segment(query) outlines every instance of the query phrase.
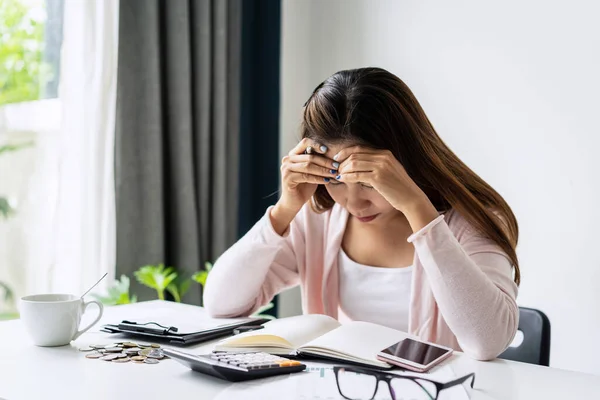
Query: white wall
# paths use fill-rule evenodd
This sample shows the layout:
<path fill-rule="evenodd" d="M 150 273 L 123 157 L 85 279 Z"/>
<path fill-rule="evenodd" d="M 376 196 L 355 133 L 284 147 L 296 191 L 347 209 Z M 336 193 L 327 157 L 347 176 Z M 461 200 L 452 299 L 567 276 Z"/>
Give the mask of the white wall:
<path fill-rule="evenodd" d="M 282 105 L 282 152 L 287 152 L 296 139 L 301 108 L 315 86 L 337 70 L 367 66 L 380 66 L 398 75 L 410 86 L 443 139 L 462 159 L 500 192 L 512 207 L 520 223 L 521 237 L 518 251 L 522 270 L 522 283 L 518 301 L 520 305 L 538 308 L 546 312 L 552 323 L 551 366 L 600 374 L 600 348 L 590 346 L 600 335 L 600 254 L 598 250 L 600 215 L 596 210 L 600 200 L 600 157 L 596 156 L 600 141 L 600 123 L 596 115 L 600 109 L 600 32 L 597 21 L 600 3 L 593 1 L 536 1 L 508 0 L 501 2 L 459 1 L 283 0 Z M 284 297 L 282 313 L 298 312 L 298 292 Z"/>

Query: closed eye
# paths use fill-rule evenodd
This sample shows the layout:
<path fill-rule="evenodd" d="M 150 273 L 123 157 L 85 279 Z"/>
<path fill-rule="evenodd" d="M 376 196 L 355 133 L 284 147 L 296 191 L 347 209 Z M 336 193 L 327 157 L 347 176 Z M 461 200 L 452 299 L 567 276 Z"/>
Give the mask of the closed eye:
<path fill-rule="evenodd" d="M 365 188 L 372 189 L 373 189 L 373 186 L 371 186 L 367 184 L 360 182 L 359 183 L 360 185 Z"/>

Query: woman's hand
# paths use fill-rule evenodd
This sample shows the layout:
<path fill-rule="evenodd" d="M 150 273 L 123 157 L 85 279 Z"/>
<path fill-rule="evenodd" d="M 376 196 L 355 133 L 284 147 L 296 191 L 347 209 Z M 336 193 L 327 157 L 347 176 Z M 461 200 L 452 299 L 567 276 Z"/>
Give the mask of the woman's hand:
<path fill-rule="evenodd" d="M 271 220 L 274 228 L 279 234 L 283 234 L 295 216 L 315 192 L 319 184 L 326 184 L 338 174 L 337 169 L 341 164 L 323 155 L 328 151 L 326 146 L 314 142 L 305 138 L 282 160 L 281 170 L 282 180 L 282 194 L 278 202 L 271 212 Z"/>
<path fill-rule="evenodd" d="M 425 226 L 439 215 L 437 211 L 426 195 L 410 177 L 402 165 L 389 150 L 376 150 L 358 146 L 344 148 L 333 158 L 340 162 L 339 174 L 336 178 L 339 182 L 352 183 L 360 183 L 371 186 L 376 190 L 395 208 L 405 214 L 415 232 Z"/>

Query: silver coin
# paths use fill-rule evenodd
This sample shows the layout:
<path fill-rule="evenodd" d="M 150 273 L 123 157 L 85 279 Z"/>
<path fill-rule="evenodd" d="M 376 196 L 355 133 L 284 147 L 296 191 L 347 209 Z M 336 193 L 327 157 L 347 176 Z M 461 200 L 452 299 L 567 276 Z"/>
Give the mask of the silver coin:
<path fill-rule="evenodd" d="M 164 354 L 162 350 L 156 349 L 148 353 L 147 356 L 149 358 L 162 359 L 164 356 Z"/>
<path fill-rule="evenodd" d="M 84 357 L 91 359 L 97 359 L 103 357 L 103 354 L 97 353 L 92 353 L 88 354 Z"/>
<path fill-rule="evenodd" d="M 111 361 L 117 363 L 123 363 L 128 362 L 131 360 L 128 358 L 118 358 Z"/>
<path fill-rule="evenodd" d="M 146 356 L 152 352 L 152 349 L 150 348 L 146 348 L 141 350 L 138 352 L 138 355 L 142 356 Z"/>
<path fill-rule="evenodd" d="M 116 355 L 120 358 L 126 358 L 129 356 L 125 353 L 119 353 Z"/>
<path fill-rule="evenodd" d="M 128 348 L 127 350 L 126 348 L 124 352 L 128 355 L 134 355 L 132 356 L 138 355 L 138 352 L 142 349 L 136 348 Z"/>
<path fill-rule="evenodd" d="M 94 349 L 103 349 L 107 346 L 103 345 L 92 345 L 88 346 Z"/>
<path fill-rule="evenodd" d="M 99 359 L 106 361 L 111 361 L 116 359 L 120 357 L 116 354 L 108 354 L 110 355 L 105 355 Z"/>
<path fill-rule="evenodd" d="M 84 347 L 77 349 L 81 352 L 87 352 L 94 351 L 95 349 L 91 347 Z"/>
<path fill-rule="evenodd" d="M 160 362 L 156 359 L 150 358 L 146 358 L 144 361 L 144 363 L 149 364 L 157 364 Z"/>
<path fill-rule="evenodd" d="M 138 341 L 137 345 L 138 347 L 143 348 L 147 348 L 151 347 L 151 344 L 149 343 L 139 343 Z"/>
<path fill-rule="evenodd" d="M 112 347 L 108 348 L 105 348 L 105 351 L 109 353 L 118 353 L 122 352 L 122 348 L 116 347 Z"/>

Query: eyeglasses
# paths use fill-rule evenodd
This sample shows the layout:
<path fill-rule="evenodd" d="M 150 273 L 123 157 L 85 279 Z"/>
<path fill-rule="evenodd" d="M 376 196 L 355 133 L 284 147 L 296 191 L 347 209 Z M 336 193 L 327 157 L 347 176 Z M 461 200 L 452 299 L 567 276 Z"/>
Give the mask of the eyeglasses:
<path fill-rule="evenodd" d="M 392 400 L 411 399 L 437 400 L 440 392 L 444 390 L 461 384 L 471 378 L 472 378 L 470 385 L 473 389 L 475 374 L 472 373 L 452 381 L 446 383 L 442 383 L 418 377 L 404 376 L 380 372 L 364 368 L 354 367 L 334 367 L 334 371 L 339 392 L 345 399 L 354 400 L 371 400 L 375 398 L 380 380 L 387 384 Z"/>

